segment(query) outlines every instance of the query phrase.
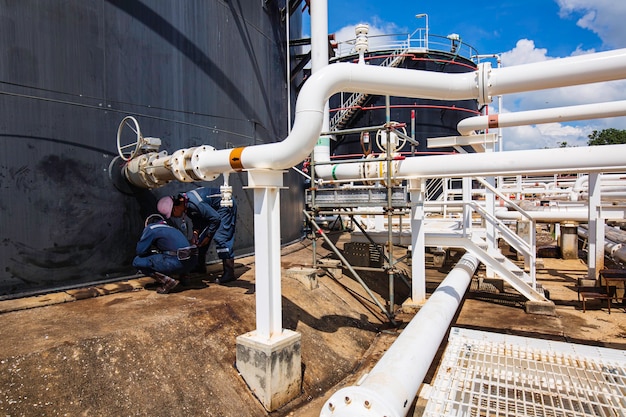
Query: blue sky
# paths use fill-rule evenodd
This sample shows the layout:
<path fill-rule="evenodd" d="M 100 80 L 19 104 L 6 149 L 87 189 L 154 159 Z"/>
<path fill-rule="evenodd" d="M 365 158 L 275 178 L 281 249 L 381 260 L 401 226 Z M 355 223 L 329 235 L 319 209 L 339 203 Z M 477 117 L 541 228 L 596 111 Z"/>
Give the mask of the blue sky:
<path fill-rule="evenodd" d="M 510 66 L 614 49 L 626 48 L 626 0 L 507 0 L 496 2 L 471 2 L 456 0 L 441 1 L 371 0 L 328 0 L 329 32 L 335 33 L 338 41 L 354 38 L 354 25 L 361 23 L 370 24 L 370 34 L 409 33 L 426 26 L 426 18 L 415 18 L 417 14 L 428 14 L 429 34 L 446 36 L 453 33 L 459 34 L 463 42 L 472 46 L 481 54 L 501 54 L 503 66 Z M 502 129 L 505 150 L 532 149 L 558 146 L 564 142 L 571 146 L 585 146 L 592 130 L 609 128 L 626 129 L 626 117 L 565 123 L 555 123 L 507 128 Z M 498 109 L 496 100 L 491 104 L 490 112 L 510 112 L 621 100 L 626 100 L 626 80 L 503 96 L 502 109 Z M 310 33 L 308 15 L 306 11 L 302 26 L 306 36 Z"/>

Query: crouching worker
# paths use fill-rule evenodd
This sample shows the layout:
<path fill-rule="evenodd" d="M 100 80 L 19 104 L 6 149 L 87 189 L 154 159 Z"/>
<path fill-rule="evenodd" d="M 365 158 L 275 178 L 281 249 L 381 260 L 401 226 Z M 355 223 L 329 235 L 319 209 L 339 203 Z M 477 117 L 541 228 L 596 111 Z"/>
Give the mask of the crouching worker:
<path fill-rule="evenodd" d="M 159 294 L 166 294 L 180 283 L 169 275 L 177 274 L 185 275 L 196 265 L 198 249 L 195 245 L 190 245 L 187 239 L 180 230 L 166 224 L 162 216 L 154 214 L 146 219 L 145 227 L 136 248 L 136 256 L 133 261 L 133 266 L 143 273 L 152 277 L 162 285 L 157 288 Z"/>

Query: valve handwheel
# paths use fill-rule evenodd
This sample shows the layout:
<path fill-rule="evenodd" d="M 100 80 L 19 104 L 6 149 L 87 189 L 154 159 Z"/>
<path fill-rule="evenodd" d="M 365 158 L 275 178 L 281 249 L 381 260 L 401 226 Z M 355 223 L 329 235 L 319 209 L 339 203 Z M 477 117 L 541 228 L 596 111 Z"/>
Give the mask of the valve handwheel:
<path fill-rule="evenodd" d="M 396 134 L 391 130 L 389 131 L 381 129 L 376 132 L 376 143 L 379 149 L 384 152 L 390 152 L 386 148 L 387 142 L 387 138 L 386 134 L 391 134 L 395 137 L 395 141 L 392 139 L 390 144 L 392 148 L 391 153 L 400 152 L 406 143 L 406 139 Z M 406 136 L 406 130 L 402 125 L 398 130 L 404 135 Z"/>
<path fill-rule="evenodd" d="M 143 141 L 143 139 L 138 122 L 133 116 L 126 116 L 120 123 L 117 134 L 117 147 L 120 158 L 125 161 L 129 161 L 137 155 Z M 128 131 L 130 128 L 132 134 L 123 134 L 124 130 Z M 122 137 L 128 135 L 130 136 L 127 139 Z M 128 127 L 129 129 L 124 129 L 124 127 Z M 134 142 L 130 141 L 134 140 Z"/>

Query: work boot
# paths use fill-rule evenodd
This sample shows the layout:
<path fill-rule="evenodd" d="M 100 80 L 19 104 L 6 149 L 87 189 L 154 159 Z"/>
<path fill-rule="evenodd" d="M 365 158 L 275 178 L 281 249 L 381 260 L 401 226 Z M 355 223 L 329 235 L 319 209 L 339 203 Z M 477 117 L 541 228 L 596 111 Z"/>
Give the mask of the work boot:
<path fill-rule="evenodd" d="M 220 278 L 216 280 L 216 283 L 222 284 L 233 281 L 237 279 L 235 275 L 235 262 L 234 257 L 230 259 L 223 259 L 223 274 Z"/>
<path fill-rule="evenodd" d="M 157 272 L 153 272 L 151 275 L 154 279 L 162 285 L 157 288 L 157 293 L 162 294 L 167 294 L 168 292 L 179 284 L 179 281 L 172 278 L 164 274 Z"/>
<path fill-rule="evenodd" d="M 175 287 L 179 284 L 179 281 L 169 277 L 167 277 L 167 281 L 161 286 L 156 289 L 157 293 L 162 294 L 166 294 L 168 293 Z"/>
<path fill-rule="evenodd" d="M 168 279 L 172 279 L 170 277 L 164 274 L 156 271 L 149 275 L 152 277 L 159 283 L 164 284 L 168 282 Z"/>

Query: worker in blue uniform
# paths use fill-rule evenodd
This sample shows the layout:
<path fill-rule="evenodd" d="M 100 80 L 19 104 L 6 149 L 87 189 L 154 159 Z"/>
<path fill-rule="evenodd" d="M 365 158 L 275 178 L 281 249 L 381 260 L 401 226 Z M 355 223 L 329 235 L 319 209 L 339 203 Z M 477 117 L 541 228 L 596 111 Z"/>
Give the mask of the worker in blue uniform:
<path fill-rule="evenodd" d="M 166 224 L 165 220 L 159 215 L 155 214 L 148 217 L 146 224 L 136 248 L 136 256 L 133 260 L 133 266 L 143 273 L 152 277 L 162 285 L 157 288 L 157 293 L 166 294 L 178 285 L 179 281 L 169 276 L 173 274 L 186 274 L 196 265 L 198 249 L 195 245 L 190 245 L 186 237 L 176 228 Z"/>
<path fill-rule="evenodd" d="M 193 227 L 193 222 L 186 213 L 187 207 L 187 198 L 186 194 L 182 193 L 176 196 L 164 197 L 159 200 L 157 204 L 157 210 L 166 220 L 167 224 L 180 230 L 185 236 L 191 244 L 198 245 L 198 236 Z M 219 221 L 216 215 L 216 221 Z"/>
<path fill-rule="evenodd" d="M 236 280 L 234 268 L 234 245 L 237 208 L 235 200 L 231 199 L 224 201 L 221 190 L 217 188 L 201 187 L 186 193 L 186 213 L 191 220 L 196 233 L 199 250 L 197 267 L 196 271 L 205 272 L 206 258 L 210 243 L 214 240 L 218 257 L 222 260 L 223 268 L 223 275 L 215 282 L 224 283 Z M 161 214 L 166 213 L 168 208 L 164 208 L 164 210 L 158 209 Z M 172 211 L 171 216 L 179 214 Z"/>
<path fill-rule="evenodd" d="M 223 268 L 223 275 L 215 282 L 224 283 L 236 280 L 234 268 L 234 246 L 237 206 L 234 198 L 224 203 L 221 190 L 217 188 L 201 187 L 187 193 L 188 200 L 186 212 L 197 227 L 198 231 L 198 239 L 200 247 L 199 262 L 205 262 L 209 243 L 214 239 L 217 255 L 222 260 Z M 219 220 L 219 224 L 215 220 L 215 214 Z M 204 267 L 204 263 L 198 266 Z"/>

